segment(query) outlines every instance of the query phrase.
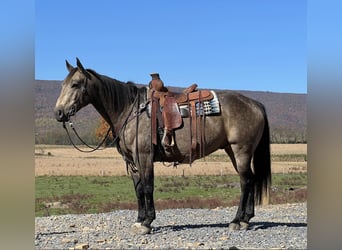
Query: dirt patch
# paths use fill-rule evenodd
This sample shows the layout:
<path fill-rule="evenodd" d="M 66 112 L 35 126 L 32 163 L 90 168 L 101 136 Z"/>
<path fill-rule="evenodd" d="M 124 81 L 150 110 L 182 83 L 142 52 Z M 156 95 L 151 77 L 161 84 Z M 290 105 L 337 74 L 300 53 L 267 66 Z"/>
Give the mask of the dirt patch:
<path fill-rule="evenodd" d="M 35 176 L 50 175 L 61 175 L 65 176 L 74 175 L 104 176 L 119 175 L 127 175 L 126 166 L 122 158 L 118 153 L 115 148 L 109 148 L 91 153 L 83 153 L 76 150 L 70 146 L 35 145 Z M 182 175 L 186 176 L 195 175 L 217 175 L 236 174 L 235 170 L 231 162 L 226 159 L 225 152 L 220 150 L 212 154 L 222 161 L 211 161 L 209 157 L 204 160 L 199 160 L 194 162 L 191 167 L 187 164 L 178 165 L 176 168 L 166 163 L 155 163 L 155 175 L 160 176 L 173 176 Z M 307 161 L 301 161 L 297 162 L 285 161 L 283 162 L 272 162 L 272 173 L 302 172 L 307 172 Z M 271 144 L 271 153 L 276 155 L 289 154 L 307 154 L 307 144 Z"/>

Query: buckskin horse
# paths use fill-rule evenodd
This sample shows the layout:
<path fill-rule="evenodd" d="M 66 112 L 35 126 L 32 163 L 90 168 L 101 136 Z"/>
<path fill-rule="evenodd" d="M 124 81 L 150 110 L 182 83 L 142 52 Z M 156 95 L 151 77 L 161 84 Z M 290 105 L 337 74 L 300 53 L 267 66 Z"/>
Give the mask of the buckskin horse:
<path fill-rule="evenodd" d="M 259 204 L 268 202 L 271 179 L 270 146 L 268 120 L 264 106 L 258 102 L 233 91 L 218 91 L 217 95 L 220 105 L 220 114 L 205 117 L 204 138 L 205 153 L 201 155 L 198 147 L 191 157 L 191 149 L 189 152 L 189 134 L 191 118 L 183 118 L 181 127 L 173 131 L 175 140 L 174 150 L 166 152 L 159 146 L 151 143 L 151 117 L 148 111 L 149 101 L 147 86 L 139 87 L 130 82 L 125 83 L 100 74 L 93 70 L 84 68 L 77 57 L 77 67 L 72 66 L 66 60 L 66 66 L 69 72 L 62 84 L 61 93 L 57 100 L 54 112 L 57 121 L 65 123 L 79 110 L 89 104 L 93 106 L 110 126 L 118 152 L 124 157 L 134 184 L 138 206 L 138 214 L 137 221 L 132 226 L 132 231 L 138 234 L 147 234 L 151 232 L 151 224 L 156 217 L 153 197 L 154 189 L 154 170 L 153 163 L 157 161 L 164 162 L 171 162 L 190 163 L 194 160 L 223 148 L 230 158 L 235 169 L 239 173 L 241 193 L 238 209 L 235 218 L 229 223 L 228 230 L 244 230 L 248 228 L 250 219 L 254 216 L 254 207 Z M 158 141 L 160 145 L 160 134 Z"/>

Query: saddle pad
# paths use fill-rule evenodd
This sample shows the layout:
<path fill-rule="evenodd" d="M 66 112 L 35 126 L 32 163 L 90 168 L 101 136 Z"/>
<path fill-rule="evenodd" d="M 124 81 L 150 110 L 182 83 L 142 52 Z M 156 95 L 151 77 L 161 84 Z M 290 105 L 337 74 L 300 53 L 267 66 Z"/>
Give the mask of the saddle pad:
<path fill-rule="evenodd" d="M 201 104 L 200 102 L 196 102 L 196 112 L 197 116 L 207 115 L 211 115 L 218 114 L 221 112 L 220 109 L 220 104 L 216 94 L 214 91 L 210 91 L 213 96 L 213 98 L 212 99 L 208 101 L 203 101 Z M 190 114 L 188 105 L 179 105 L 179 108 L 182 115 L 182 117 L 189 117 L 189 113 Z"/>

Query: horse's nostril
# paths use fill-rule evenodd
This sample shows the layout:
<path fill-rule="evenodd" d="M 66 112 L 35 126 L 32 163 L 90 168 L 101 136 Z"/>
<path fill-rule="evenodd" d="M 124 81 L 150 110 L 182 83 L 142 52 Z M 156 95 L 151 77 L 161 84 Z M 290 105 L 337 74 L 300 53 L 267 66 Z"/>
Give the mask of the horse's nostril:
<path fill-rule="evenodd" d="M 64 117 L 64 113 L 62 109 L 56 109 L 55 112 L 55 116 L 58 121 L 61 121 Z"/>
<path fill-rule="evenodd" d="M 62 110 L 58 110 L 58 118 L 62 119 L 64 115 L 63 111 Z"/>

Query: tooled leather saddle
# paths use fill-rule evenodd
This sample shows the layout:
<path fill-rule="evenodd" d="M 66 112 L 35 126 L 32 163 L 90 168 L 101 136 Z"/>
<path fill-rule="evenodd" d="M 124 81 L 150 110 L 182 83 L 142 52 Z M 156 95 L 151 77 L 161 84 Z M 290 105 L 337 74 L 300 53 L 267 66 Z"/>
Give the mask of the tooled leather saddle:
<path fill-rule="evenodd" d="M 175 145 L 174 130 L 180 128 L 183 123 L 183 117 L 190 117 L 190 133 L 189 144 L 190 162 L 192 162 L 192 156 L 196 151 L 199 145 L 200 157 L 204 155 L 204 126 L 205 112 L 203 112 L 203 102 L 212 100 L 214 97 L 213 92 L 209 90 L 197 90 L 197 84 L 193 84 L 179 93 L 175 93 L 168 90 L 165 86 L 158 73 L 153 73 L 151 75 L 152 79 L 149 84 L 149 95 L 151 106 L 151 119 L 152 141 L 154 145 L 158 144 L 157 136 L 158 134 L 158 128 L 163 129 L 163 135 L 161 141 L 161 143 L 165 150 L 168 150 Z M 180 109 L 180 107 L 185 107 L 185 109 Z"/>

